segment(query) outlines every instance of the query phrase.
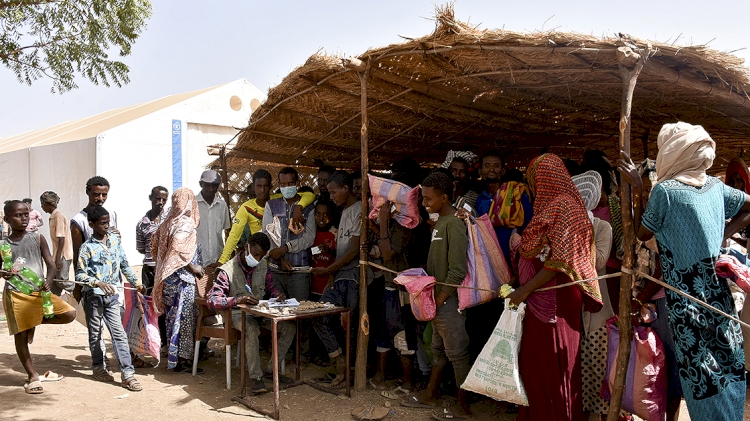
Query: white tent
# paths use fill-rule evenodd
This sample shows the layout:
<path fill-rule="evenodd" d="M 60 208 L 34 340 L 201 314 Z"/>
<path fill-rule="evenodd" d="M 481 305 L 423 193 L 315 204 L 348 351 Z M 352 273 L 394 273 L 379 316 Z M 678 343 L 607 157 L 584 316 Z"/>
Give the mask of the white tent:
<path fill-rule="evenodd" d="M 85 182 L 95 174 L 105 177 L 111 185 L 105 208 L 116 212 L 125 250 L 131 265 L 140 265 L 143 257 L 135 250 L 135 226 L 150 207 L 148 196 L 152 187 L 162 185 L 171 191 L 182 186 L 198 191 L 200 174 L 215 157 L 210 157 L 206 147 L 228 143 L 237 132 L 236 127 L 245 127 L 250 115 L 265 99 L 265 95 L 244 78 L 227 84 L 162 98 L 141 104 L 108 111 L 97 115 L 18 135 L 0 139 L 0 165 L 7 180 L 0 184 L 1 200 L 32 198 L 34 208 L 42 212 L 38 199 L 45 190 L 55 191 L 61 198 L 59 209 L 70 219 L 86 205 Z M 50 239 L 46 214 L 45 225 L 40 231 Z"/>

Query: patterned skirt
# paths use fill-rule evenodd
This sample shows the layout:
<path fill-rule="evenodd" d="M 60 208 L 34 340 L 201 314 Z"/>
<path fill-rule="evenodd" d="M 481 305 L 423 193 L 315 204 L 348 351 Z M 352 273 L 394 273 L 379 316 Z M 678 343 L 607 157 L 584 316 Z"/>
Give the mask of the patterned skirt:
<path fill-rule="evenodd" d="M 162 297 L 166 312 L 166 318 L 168 354 L 168 368 L 172 369 L 176 366 L 180 358 L 192 361 L 194 352 L 196 321 L 198 313 L 195 297 L 196 292 L 194 275 L 185 268 L 181 268 L 164 280 L 164 285 Z"/>

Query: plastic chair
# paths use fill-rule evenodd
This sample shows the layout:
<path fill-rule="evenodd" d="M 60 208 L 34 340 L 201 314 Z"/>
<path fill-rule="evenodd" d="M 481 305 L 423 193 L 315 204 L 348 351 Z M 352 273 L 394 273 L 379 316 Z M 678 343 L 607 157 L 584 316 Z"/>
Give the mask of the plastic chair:
<path fill-rule="evenodd" d="M 232 310 L 213 311 L 208 309 L 207 304 L 207 295 L 213 285 L 214 277 L 214 270 L 206 267 L 206 272 L 203 278 L 196 281 L 196 294 L 195 303 L 197 304 L 199 312 L 196 325 L 195 342 L 195 350 L 192 376 L 196 375 L 199 356 L 200 345 L 202 337 L 216 338 L 220 338 L 224 340 L 226 351 L 225 355 L 226 361 L 226 375 L 227 389 L 231 389 L 231 346 L 237 344 L 241 333 L 232 327 Z M 222 324 L 214 325 L 204 325 L 204 318 L 217 314 L 222 317 Z"/>

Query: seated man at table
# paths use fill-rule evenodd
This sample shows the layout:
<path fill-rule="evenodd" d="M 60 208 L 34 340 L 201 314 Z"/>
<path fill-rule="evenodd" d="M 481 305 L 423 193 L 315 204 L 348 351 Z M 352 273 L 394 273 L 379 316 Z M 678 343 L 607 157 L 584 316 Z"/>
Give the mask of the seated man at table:
<path fill-rule="evenodd" d="M 268 270 L 267 260 L 264 258 L 270 248 L 270 240 L 264 233 L 260 232 L 252 235 L 241 251 L 235 257 L 216 269 L 216 278 L 207 298 L 208 309 L 225 310 L 241 304 L 255 305 L 263 298 L 276 297 L 281 300 L 287 299 L 274 285 L 271 274 Z M 251 391 L 256 394 L 266 392 L 259 352 L 259 342 L 260 326 L 271 330 L 271 320 L 266 318 L 256 318 L 247 314 L 246 319 L 245 349 L 248 373 L 254 381 Z M 292 322 L 279 322 L 278 329 L 280 336 L 278 343 L 279 364 L 283 359 L 295 337 L 296 327 Z M 232 324 L 235 329 L 242 330 L 242 312 L 238 309 L 234 309 L 232 317 Z M 270 360 L 265 377 L 271 381 L 272 366 Z M 291 378 L 280 377 L 283 383 L 291 383 Z"/>

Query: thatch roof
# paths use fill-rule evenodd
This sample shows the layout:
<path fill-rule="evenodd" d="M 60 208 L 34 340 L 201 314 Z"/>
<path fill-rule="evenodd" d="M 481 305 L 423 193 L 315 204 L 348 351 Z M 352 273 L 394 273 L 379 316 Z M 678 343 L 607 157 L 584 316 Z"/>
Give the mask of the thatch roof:
<path fill-rule="evenodd" d="M 553 31 L 521 33 L 504 30 L 483 30 L 455 20 L 451 6 L 437 10 L 435 33 L 421 38 L 367 51 L 356 57 L 371 64 L 368 83 L 370 167 L 382 167 L 406 154 L 424 163 L 442 162 L 448 149 L 472 150 L 478 153 L 496 148 L 509 156 L 511 165 L 524 165 L 544 148 L 575 159 L 587 148 L 603 149 L 612 157 L 617 157 L 617 138 L 623 87 L 616 55 L 617 48 L 626 45 L 650 56 L 637 82 L 633 104 L 633 157 L 641 158 L 643 150 L 642 138 L 648 137 L 650 156 L 656 155 L 656 134 L 663 123 L 680 120 L 703 125 L 717 142 L 719 156 L 737 155 L 750 138 L 750 71 L 738 57 L 699 46 L 683 47 L 636 39 L 624 34 L 607 38 Z M 234 149 L 227 154 L 229 171 L 247 171 L 249 159 L 312 166 L 315 159 L 338 166 L 356 167 L 360 156 L 360 83 L 357 72 L 344 66 L 341 57 L 318 52 L 271 90 L 265 103 L 256 110 Z"/>

